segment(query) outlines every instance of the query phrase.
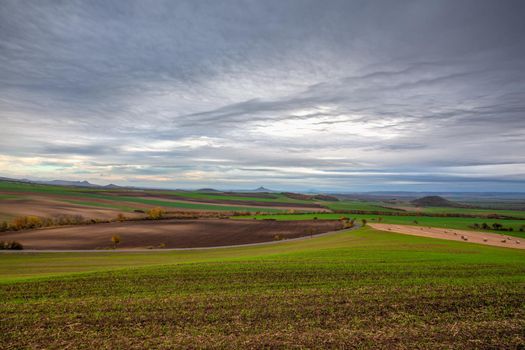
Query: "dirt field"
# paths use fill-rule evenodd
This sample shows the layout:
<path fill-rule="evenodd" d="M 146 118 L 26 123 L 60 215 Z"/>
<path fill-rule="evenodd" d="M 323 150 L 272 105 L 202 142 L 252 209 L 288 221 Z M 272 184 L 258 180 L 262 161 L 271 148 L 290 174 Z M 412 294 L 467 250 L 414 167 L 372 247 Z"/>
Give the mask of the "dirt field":
<path fill-rule="evenodd" d="M 118 235 L 122 238 L 118 248 L 143 248 L 152 247 L 156 248 L 163 244 L 165 248 L 182 248 L 233 245 L 273 241 L 277 235 L 283 238 L 294 238 L 341 229 L 339 221 L 325 221 L 321 220 L 303 221 L 230 220 L 224 219 L 202 219 L 195 220 L 130 221 L 82 226 L 75 226 L 14 232 L 0 233 L 0 240 L 15 240 L 23 244 L 25 249 L 102 249 L 111 247 L 111 236 Z"/>
<path fill-rule="evenodd" d="M 33 195 L 25 198 L 4 200 L 0 201 L 0 220 L 7 220 L 18 216 L 33 215 L 43 217 L 53 217 L 61 215 L 81 215 L 86 218 L 93 219 L 114 219 L 118 214 L 124 212 L 118 209 L 99 207 L 90 207 L 71 203 L 61 202 L 59 198 L 55 198 Z M 71 197 L 67 197 L 68 200 L 77 200 L 81 201 L 86 199 Z M 130 217 L 140 216 L 133 213 L 125 213 Z M 97 199 L 89 200 L 93 202 L 103 202 Z M 143 209 L 148 206 L 142 206 Z"/>
<path fill-rule="evenodd" d="M 417 226 L 388 224 L 370 223 L 369 226 L 376 229 L 380 230 L 406 234 L 411 235 L 443 239 L 482 244 L 503 247 L 522 249 L 525 249 L 525 242 L 520 242 L 519 238 L 509 236 L 501 234 L 451 229 L 433 228 Z"/>

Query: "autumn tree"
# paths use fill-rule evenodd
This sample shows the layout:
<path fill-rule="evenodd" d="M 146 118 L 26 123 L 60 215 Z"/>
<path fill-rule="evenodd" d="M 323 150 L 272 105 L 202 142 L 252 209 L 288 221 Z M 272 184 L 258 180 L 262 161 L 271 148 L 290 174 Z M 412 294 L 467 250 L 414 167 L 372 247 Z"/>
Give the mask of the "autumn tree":
<path fill-rule="evenodd" d="M 114 249 L 116 249 L 118 244 L 121 242 L 121 239 L 119 235 L 113 235 L 111 239 L 112 243 L 113 243 Z"/>

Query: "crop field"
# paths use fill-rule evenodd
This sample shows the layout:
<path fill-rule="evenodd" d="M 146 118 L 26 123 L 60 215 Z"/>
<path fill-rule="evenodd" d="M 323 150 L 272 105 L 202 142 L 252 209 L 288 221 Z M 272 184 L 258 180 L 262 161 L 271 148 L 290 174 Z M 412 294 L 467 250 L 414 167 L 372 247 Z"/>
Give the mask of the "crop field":
<path fill-rule="evenodd" d="M 291 209 L 298 210 L 312 210 L 312 208 L 301 208 L 301 202 L 278 194 L 276 200 L 271 199 L 272 203 L 268 202 L 269 198 L 247 197 L 236 196 L 236 201 L 229 204 L 228 200 L 209 202 L 193 202 L 182 199 L 177 195 L 183 192 L 171 191 L 164 191 L 173 194 L 173 199 L 169 196 L 161 196 L 163 191 L 113 190 L 105 190 L 97 188 L 83 188 L 34 184 L 4 181 L 0 181 L 0 220 L 8 220 L 18 216 L 28 215 L 49 216 L 65 214 L 74 215 L 81 215 L 91 218 L 101 219 L 114 218 L 120 213 L 130 213 L 136 210 L 144 210 L 154 207 L 162 207 L 168 210 L 221 211 L 266 212 L 283 212 Z M 194 192 L 184 192 L 188 196 L 198 196 L 202 193 Z M 283 207 L 279 207 L 279 203 L 283 203 Z"/>
<path fill-rule="evenodd" d="M 0 349 L 37 348 L 192 348 L 350 347 L 397 348 L 517 348 L 525 346 L 525 311 L 523 303 L 525 295 L 525 252 L 515 250 L 401 235 L 364 228 L 300 241 L 261 246 L 208 250 L 142 253 L 76 253 L 0 254 L 0 304 L 3 311 L 0 324 Z"/>
<path fill-rule="evenodd" d="M 75 225 L 0 233 L 0 240 L 9 241 L 16 241 L 24 245 L 24 249 L 50 250 L 85 249 L 109 249 L 113 247 L 111 239 L 112 235 L 118 235 L 120 240 L 119 248 L 136 249 L 206 247 L 210 247 L 256 243 L 308 236 L 319 233 L 339 230 L 343 228 L 341 222 L 331 220 L 295 221 L 238 220 L 216 219 L 192 219 L 176 220 L 143 220 L 103 223 L 92 225 Z"/>
<path fill-rule="evenodd" d="M 519 218 L 525 218 L 525 211 L 521 210 L 488 209 L 464 208 L 455 208 L 433 207 L 427 207 L 419 210 L 425 213 L 453 213 L 475 215 L 484 215 L 482 216 L 498 214 L 498 215 L 514 217 Z"/>
<path fill-rule="evenodd" d="M 352 211 L 350 210 L 372 211 L 389 212 L 393 212 L 402 211 L 399 209 L 391 208 L 385 203 L 377 201 L 357 201 L 346 200 L 342 201 L 328 203 L 324 203 L 326 207 L 332 210 L 345 210 Z"/>
<path fill-rule="evenodd" d="M 1 232 L 0 239 L 20 241 L 27 249 L 56 249 L 64 252 L 0 252 L 0 349 L 39 348 L 127 348 L 132 349 L 155 348 L 400 348 L 486 348 L 511 349 L 525 347 L 525 251 L 463 242 L 429 238 L 376 230 L 368 226 L 316 236 L 311 235 L 342 229 L 341 217 L 374 223 L 415 225 L 470 230 L 475 225 L 498 223 L 514 230 L 503 234 L 524 237 L 525 220 L 402 215 L 406 210 L 477 215 L 498 214 L 519 217 L 525 212 L 507 210 L 425 207 L 390 208 L 385 202 L 346 199 L 337 201 L 324 197 L 279 193 L 246 193 L 85 188 L 38 185 L 0 181 L 0 219 L 26 215 L 49 217 L 64 214 L 106 219 L 104 223 L 78 224 Z M 179 219 L 145 220 L 146 212 L 153 207 L 184 214 Z M 329 210 L 392 213 L 388 215 L 334 213 Z M 224 212 L 254 213 L 228 220 Z M 267 244 L 217 248 L 223 246 L 262 242 Z M 73 252 L 66 249 L 104 249 L 100 251 Z M 204 214 L 222 210 L 222 215 L 207 218 Z M 195 247 L 189 250 L 167 250 L 167 248 Z M 111 242 L 116 234 L 119 240 L 119 248 Z M 130 220 L 118 220 L 119 213 Z"/>
<path fill-rule="evenodd" d="M 496 222 L 501 224 L 506 228 L 510 227 L 514 230 L 511 232 L 502 232 L 504 234 L 525 238 L 525 232 L 519 230 L 522 228 L 525 230 L 525 220 L 513 220 L 491 219 L 474 218 L 452 217 L 407 216 L 385 215 L 359 214 L 318 213 L 314 214 L 306 213 L 308 214 L 285 214 L 265 215 L 243 216 L 235 217 L 239 219 L 254 219 L 299 220 L 311 220 L 315 218 L 322 220 L 338 220 L 342 217 L 347 217 L 351 219 L 355 219 L 359 222 L 364 219 L 370 222 L 378 222 L 394 224 L 414 225 L 447 228 L 455 229 L 472 230 L 472 225 L 486 223 L 490 225 Z M 491 229 L 487 232 L 501 232 Z"/>
<path fill-rule="evenodd" d="M 228 201 L 254 201 L 263 203 L 266 202 L 297 203 L 301 204 L 310 203 L 312 202 L 308 200 L 302 200 L 290 198 L 280 193 L 270 193 L 259 196 L 254 197 L 253 194 L 247 193 L 240 193 L 236 194 L 226 193 L 210 193 L 202 192 L 180 191 L 151 191 L 155 193 L 173 195 L 183 197 L 190 199 L 192 198 L 203 199 L 214 199 Z"/>

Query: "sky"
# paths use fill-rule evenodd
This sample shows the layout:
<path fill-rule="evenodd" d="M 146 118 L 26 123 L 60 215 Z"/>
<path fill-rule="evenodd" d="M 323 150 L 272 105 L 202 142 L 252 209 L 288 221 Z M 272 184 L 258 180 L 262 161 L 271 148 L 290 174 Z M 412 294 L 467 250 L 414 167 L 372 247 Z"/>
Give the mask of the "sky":
<path fill-rule="evenodd" d="M 169 188 L 249 189 L 264 186 L 272 189 L 306 191 L 525 191 L 525 1 L 504 0 L 322 1 L 298 0 L 218 1 L 190 0 L 148 1 L 2 0 L 0 4 L 0 176 L 37 179 L 87 180 L 94 183 Z"/>

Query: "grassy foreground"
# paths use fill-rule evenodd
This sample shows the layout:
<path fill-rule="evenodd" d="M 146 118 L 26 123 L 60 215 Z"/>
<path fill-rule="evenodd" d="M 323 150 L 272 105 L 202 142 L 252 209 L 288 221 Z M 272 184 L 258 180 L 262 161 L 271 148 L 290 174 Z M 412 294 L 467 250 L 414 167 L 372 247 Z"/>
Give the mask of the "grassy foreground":
<path fill-rule="evenodd" d="M 133 349 L 156 348 L 328 348 L 519 348 L 525 345 L 525 251 L 401 235 L 364 228 L 358 230 L 305 240 L 257 247 L 156 253 L 112 254 L 108 253 L 0 255 L 0 349 L 33 348 L 122 348 Z"/>

